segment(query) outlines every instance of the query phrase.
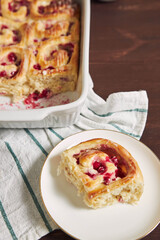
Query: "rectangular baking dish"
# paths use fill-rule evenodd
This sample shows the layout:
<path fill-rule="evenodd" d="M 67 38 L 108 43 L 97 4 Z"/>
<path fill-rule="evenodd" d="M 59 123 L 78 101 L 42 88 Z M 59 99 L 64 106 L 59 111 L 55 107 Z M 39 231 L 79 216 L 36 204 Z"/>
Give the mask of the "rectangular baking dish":
<path fill-rule="evenodd" d="M 87 96 L 88 92 L 88 87 L 89 65 L 89 45 L 90 23 L 90 0 L 77 0 L 81 7 L 81 16 L 80 49 L 80 57 L 79 72 L 78 81 L 76 89 L 76 99 L 72 102 L 66 104 L 55 106 L 46 107 L 38 109 L 33 109 L 17 110 L 19 109 L 1 110 L 0 108 L 0 128 L 37 128 L 60 127 L 65 127 L 74 124 L 78 119 L 83 105 Z M 1 104 L 1 98 L 0 101 Z"/>

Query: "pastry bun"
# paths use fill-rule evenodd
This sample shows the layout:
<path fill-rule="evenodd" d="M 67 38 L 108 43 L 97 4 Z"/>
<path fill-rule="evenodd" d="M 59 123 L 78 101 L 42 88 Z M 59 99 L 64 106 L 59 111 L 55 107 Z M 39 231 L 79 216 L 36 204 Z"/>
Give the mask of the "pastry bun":
<path fill-rule="evenodd" d="M 41 92 L 44 89 L 48 89 L 53 93 L 51 94 L 56 94 L 68 91 L 74 91 L 77 79 L 78 69 L 78 44 L 75 42 L 70 42 L 67 37 L 60 37 L 62 38 L 51 39 L 43 42 L 35 49 L 31 53 L 29 60 L 29 67 L 27 75 L 30 80 L 30 84 L 33 92 L 37 91 Z"/>
<path fill-rule="evenodd" d="M 14 46 L 10 47 L 5 47 L 1 48 L 0 53 L 0 90 L 1 94 L 7 95 L 9 96 L 11 95 L 15 98 L 12 100 L 16 101 L 20 100 L 23 96 L 29 94 L 28 81 L 26 77 L 26 75 L 28 67 L 28 62 L 29 50 L 27 49 L 22 49 L 18 47 Z"/>
<path fill-rule="evenodd" d="M 79 8 L 77 4 L 72 3 L 72 0 L 59 0 L 55 1 L 51 0 L 33 0 L 32 4 L 31 5 L 31 14 L 32 18 L 39 19 L 53 19 L 58 21 L 60 19 L 65 19 L 70 18 L 74 16 L 79 17 Z"/>
<path fill-rule="evenodd" d="M 95 209 L 116 203 L 120 202 L 121 203 L 135 204 L 139 201 L 142 194 L 144 185 L 143 176 L 138 164 L 131 154 L 123 147 L 120 145 L 107 139 L 98 138 L 96 139 L 92 139 L 81 143 L 71 148 L 64 151 L 61 156 L 61 160 L 60 164 L 58 168 L 58 174 L 60 174 L 63 170 L 67 180 L 74 185 L 75 185 L 78 190 L 78 194 L 82 193 L 85 204 L 90 207 Z"/>

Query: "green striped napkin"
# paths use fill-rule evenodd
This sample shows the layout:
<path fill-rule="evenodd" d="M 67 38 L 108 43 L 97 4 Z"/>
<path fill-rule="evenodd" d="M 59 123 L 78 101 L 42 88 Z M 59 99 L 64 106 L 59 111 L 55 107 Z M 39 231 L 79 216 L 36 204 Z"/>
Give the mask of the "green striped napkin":
<path fill-rule="evenodd" d="M 65 128 L 31 129 L 1 129 L 0 132 L 0 211 L 0 239 L 2 240 L 19 239 L 36 240 L 55 229 L 58 228 L 46 212 L 40 196 L 39 179 L 42 166 L 48 154 L 55 145 L 67 136 L 83 130 L 92 129 L 107 129 L 116 130 L 125 133 L 138 139 L 141 137 L 146 123 L 148 107 L 148 100 L 146 91 L 122 92 L 111 94 L 106 101 L 101 98 L 94 93 L 92 82 L 91 82 L 87 100 L 81 112 L 79 120 L 75 125 Z"/>

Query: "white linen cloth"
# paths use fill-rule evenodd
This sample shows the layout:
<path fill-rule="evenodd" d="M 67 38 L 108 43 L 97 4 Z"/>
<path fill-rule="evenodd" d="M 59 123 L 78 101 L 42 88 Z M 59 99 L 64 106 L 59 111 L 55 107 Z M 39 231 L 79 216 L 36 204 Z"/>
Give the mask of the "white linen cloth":
<path fill-rule="evenodd" d="M 109 96 L 106 101 L 96 95 L 93 89 L 92 81 L 90 79 L 90 84 L 88 96 L 81 112 L 79 120 L 75 125 L 64 128 L 32 129 L 0 129 L 0 239 L 7 240 L 13 239 L 28 240 L 36 240 L 40 238 L 58 227 L 51 219 L 45 210 L 40 195 L 39 183 L 40 173 L 44 162 L 48 154 L 56 144 L 66 137 L 80 131 L 90 129 L 107 129 L 116 130 L 125 133 L 138 139 L 141 137 L 146 123 L 148 108 L 148 99 L 146 91 L 142 90 L 141 91 L 123 92 L 114 93 Z"/>

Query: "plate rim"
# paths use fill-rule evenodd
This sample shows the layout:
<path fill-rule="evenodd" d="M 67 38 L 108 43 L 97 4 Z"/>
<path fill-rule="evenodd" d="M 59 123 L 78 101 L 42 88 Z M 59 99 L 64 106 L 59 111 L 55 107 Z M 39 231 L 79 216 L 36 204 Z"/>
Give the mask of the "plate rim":
<path fill-rule="evenodd" d="M 77 240 L 81 240 L 80 239 L 70 233 L 58 224 L 55 220 L 51 215 L 44 201 L 42 193 L 42 185 L 41 187 L 42 179 L 42 175 L 44 167 L 46 163 L 52 152 L 58 145 L 62 144 L 62 142 L 66 141 L 70 138 L 74 137 L 76 135 L 82 134 L 88 132 L 103 131 L 108 132 L 108 131 L 113 133 L 119 134 L 137 141 L 137 142 L 141 144 L 150 151 L 153 155 L 158 164 L 160 164 L 160 160 L 156 154 L 145 144 L 140 140 L 139 140 L 136 138 L 125 133 L 114 130 L 108 129 L 89 129 L 87 130 L 83 130 L 79 132 L 74 133 L 66 137 L 56 144 L 55 145 L 50 151 L 45 159 L 45 160 L 42 166 L 39 179 L 39 186 L 41 199 L 47 213 L 55 224 L 65 233 L 69 236 Z M 144 235 L 139 238 L 135 239 L 138 240 L 139 240 L 145 237 L 151 233 L 160 223 L 160 217 L 159 215 L 159 219 L 156 224 L 147 231 Z M 88 140 L 87 138 L 86 141 Z M 97 136 L 96 138 L 98 138 Z"/>

